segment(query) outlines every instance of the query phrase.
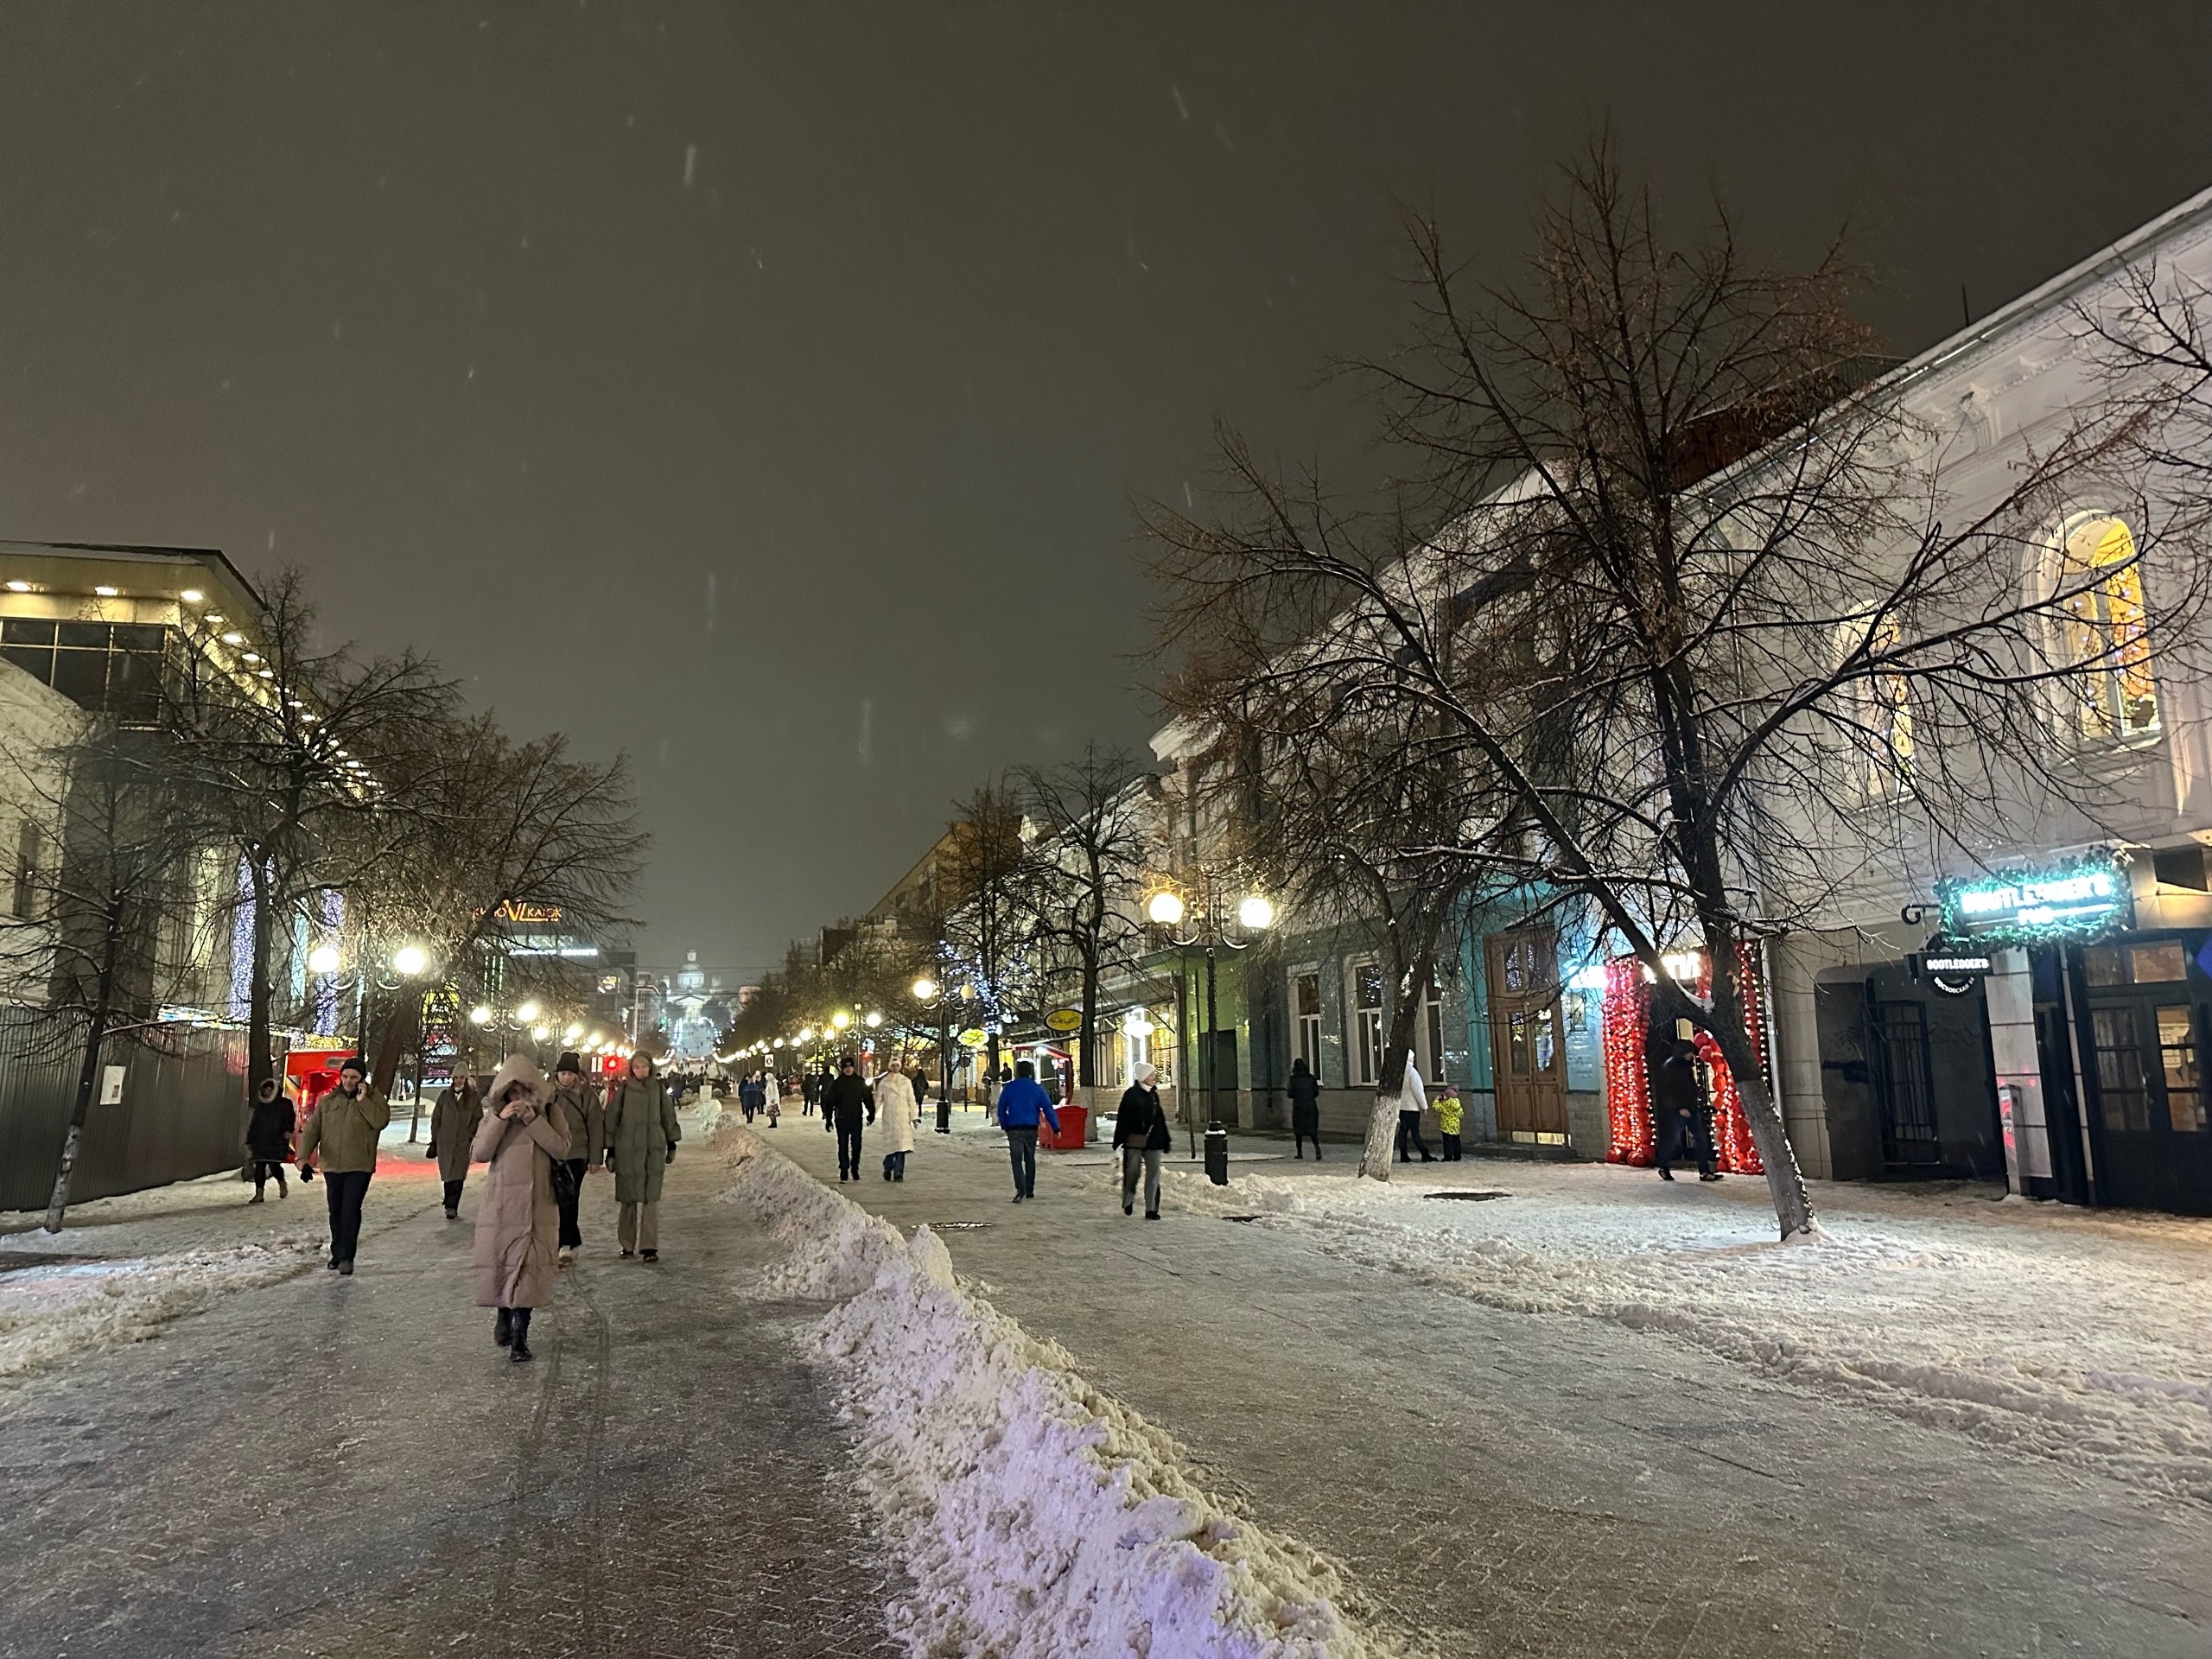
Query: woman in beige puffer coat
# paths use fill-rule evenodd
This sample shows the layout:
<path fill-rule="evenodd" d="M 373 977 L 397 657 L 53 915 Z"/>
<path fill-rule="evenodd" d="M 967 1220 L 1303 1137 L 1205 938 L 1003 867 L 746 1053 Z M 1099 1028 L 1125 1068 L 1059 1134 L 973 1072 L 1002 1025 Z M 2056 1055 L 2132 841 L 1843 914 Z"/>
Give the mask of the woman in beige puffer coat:
<path fill-rule="evenodd" d="M 517 1363 L 532 1358 L 526 1341 L 531 1310 L 550 1296 L 556 1274 L 559 1212 L 551 1186 L 551 1164 L 569 1155 L 567 1133 L 546 1112 L 551 1092 L 538 1066 L 523 1056 L 511 1056 L 501 1065 L 486 1095 L 487 1106 L 471 1147 L 474 1159 L 491 1165 L 476 1217 L 474 1249 L 479 1305 L 496 1307 L 495 1339 Z"/>

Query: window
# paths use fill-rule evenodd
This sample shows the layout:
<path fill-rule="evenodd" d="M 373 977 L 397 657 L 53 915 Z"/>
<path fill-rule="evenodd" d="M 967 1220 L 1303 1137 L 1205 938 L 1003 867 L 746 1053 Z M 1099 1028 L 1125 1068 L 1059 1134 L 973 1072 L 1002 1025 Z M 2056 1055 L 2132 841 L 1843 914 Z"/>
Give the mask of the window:
<path fill-rule="evenodd" d="M 1377 963 L 1369 962 L 1352 966 L 1352 1014 L 1350 1047 L 1358 1084 L 1373 1085 L 1381 1076 L 1382 1066 L 1384 1002 L 1382 970 Z"/>
<path fill-rule="evenodd" d="M 158 719 L 168 631 L 161 626 L 10 618 L 0 621 L 0 657 L 90 711 L 112 713 L 127 725 L 149 725 Z"/>
<path fill-rule="evenodd" d="M 1432 984 L 1425 998 L 1421 1029 L 1425 1047 L 1421 1068 L 1425 1082 L 1433 1085 L 1450 1081 L 1444 1039 L 1443 1006 L 1440 992 Z"/>
<path fill-rule="evenodd" d="M 1870 676 L 1862 688 L 1859 715 L 1866 762 L 1865 791 L 1870 801 L 1893 798 L 1902 793 L 1911 774 L 1914 749 L 1913 721 L 1909 700 L 1909 678 L 1900 672 L 1878 672 Z M 1877 656 L 1896 651 L 1901 635 L 1897 619 L 1885 616 L 1875 624 L 1867 640 L 1867 649 Z"/>
<path fill-rule="evenodd" d="M 35 906 L 38 863 L 41 849 L 42 835 L 39 825 L 27 817 L 20 823 L 10 913 L 19 920 L 31 919 Z"/>
<path fill-rule="evenodd" d="M 2058 571 L 2066 660 L 2080 672 L 2069 683 L 2072 720 L 2080 736 L 2088 741 L 2127 741 L 2152 735 L 2159 729 L 2160 715 L 2138 550 L 2127 524 L 2117 518 L 2096 517 L 2077 524 L 2063 539 Z"/>
<path fill-rule="evenodd" d="M 1309 1070 L 1318 1076 L 1321 1070 L 1322 1014 L 1319 973 L 1316 971 L 1298 973 L 1293 976 L 1292 994 L 1296 1057 L 1304 1059 Z"/>

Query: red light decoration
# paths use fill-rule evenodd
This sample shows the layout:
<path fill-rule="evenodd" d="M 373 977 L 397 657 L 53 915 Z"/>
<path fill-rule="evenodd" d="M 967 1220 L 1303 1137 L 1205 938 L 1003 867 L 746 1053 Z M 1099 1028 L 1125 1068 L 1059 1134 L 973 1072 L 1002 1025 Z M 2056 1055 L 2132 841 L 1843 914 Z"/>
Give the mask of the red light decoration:
<path fill-rule="evenodd" d="M 1656 1161 L 1644 1046 L 1649 1015 L 1649 988 L 1640 962 L 1631 955 L 1609 963 L 1602 1004 L 1601 1026 L 1608 1131 L 1607 1161 L 1648 1167 Z M 1726 1173 L 1764 1174 L 1744 1114 L 1740 1092 L 1713 1037 L 1700 1030 L 1694 1037 L 1700 1056 L 1708 1070 L 1717 1168 Z M 1750 1034 L 1763 1072 L 1768 1069 L 1768 1050 L 1753 964 L 1747 953 L 1742 960 L 1750 1006 Z M 1697 992 L 1702 997 L 1710 995 L 1710 973 L 1701 973 Z"/>

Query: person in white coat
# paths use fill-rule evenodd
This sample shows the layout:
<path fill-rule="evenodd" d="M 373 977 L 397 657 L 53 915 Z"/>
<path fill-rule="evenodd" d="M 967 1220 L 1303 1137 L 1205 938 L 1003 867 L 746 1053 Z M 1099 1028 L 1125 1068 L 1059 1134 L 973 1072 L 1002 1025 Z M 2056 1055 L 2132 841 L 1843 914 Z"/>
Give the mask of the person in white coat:
<path fill-rule="evenodd" d="M 886 1181 L 903 1181 L 906 1158 L 913 1148 L 918 1108 L 910 1080 L 895 1067 L 887 1067 L 873 1084 L 877 1111 L 876 1130 L 883 1154 L 883 1175 Z"/>
<path fill-rule="evenodd" d="M 1399 1098 L 1398 1128 L 1395 1141 L 1396 1161 L 1410 1161 L 1408 1144 L 1419 1152 L 1421 1162 L 1434 1161 L 1433 1156 L 1422 1138 L 1421 1121 L 1427 1104 L 1425 1086 L 1414 1058 L 1408 1053 Z"/>

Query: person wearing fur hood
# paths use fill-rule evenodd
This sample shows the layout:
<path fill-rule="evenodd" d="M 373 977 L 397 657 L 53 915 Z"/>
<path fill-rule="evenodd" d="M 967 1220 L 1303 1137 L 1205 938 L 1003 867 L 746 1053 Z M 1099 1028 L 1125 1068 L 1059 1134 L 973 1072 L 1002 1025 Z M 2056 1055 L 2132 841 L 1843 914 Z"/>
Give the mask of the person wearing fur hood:
<path fill-rule="evenodd" d="M 560 1211 L 552 1188 L 551 1165 L 569 1156 L 569 1134 L 549 1111 L 552 1091 L 539 1067 L 524 1056 L 513 1055 L 502 1063 L 486 1095 L 486 1109 L 470 1149 L 474 1160 L 490 1166 L 476 1218 L 474 1247 L 478 1304 L 496 1308 L 495 1340 L 518 1363 L 532 1358 L 526 1340 L 532 1309 L 550 1297 L 555 1277 Z"/>
<path fill-rule="evenodd" d="M 883 1176 L 887 1181 L 903 1181 L 906 1158 L 914 1148 L 914 1135 L 919 1110 L 912 1083 L 895 1065 L 885 1068 L 874 1083 L 880 1149 L 883 1154 Z"/>

